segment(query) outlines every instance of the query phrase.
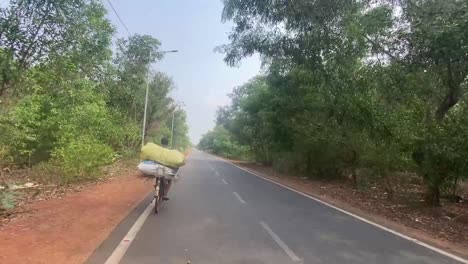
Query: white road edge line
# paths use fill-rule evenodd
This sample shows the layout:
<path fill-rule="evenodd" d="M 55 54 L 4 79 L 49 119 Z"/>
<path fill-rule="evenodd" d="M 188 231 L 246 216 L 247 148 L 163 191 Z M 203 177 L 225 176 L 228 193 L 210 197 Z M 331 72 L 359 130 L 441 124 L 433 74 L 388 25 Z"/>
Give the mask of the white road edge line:
<path fill-rule="evenodd" d="M 134 240 L 139 231 L 152 211 L 154 206 L 154 199 L 139 217 L 119 244 L 112 253 L 110 257 L 106 260 L 105 264 L 118 264 L 125 254 L 131 244 Z"/>
<path fill-rule="evenodd" d="M 273 239 L 294 262 L 302 263 L 302 260 L 285 244 L 276 233 L 275 234 L 266 222 L 261 221 L 260 224 Z"/>
<path fill-rule="evenodd" d="M 226 185 L 229 183 L 224 179 L 222 179 L 222 182 Z"/>
<path fill-rule="evenodd" d="M 240 195 L 236 192 L 233 192 L 233 193 L 236 197 L 242 204 L 246 204 L 246 201 L 242 199 Z"/>
<path fill-rule="evenodd" d="M 400 237 L 413 242 L 419 245 L 429 249 L 443 255 L 458 261 L 465 264 L 468 264 L 468 260 L 450 253 L 438 248 L 425 243 L 419 240 L 405 235 L 399 232 L 386 227 L 359 216 L 330 204 L 319 199 L 304 193 L 282 184 L 275 181 L 267 178 L 257 173 L 234 164 L 221 158 L 214 156 L 215 158 L 231 165 L 249 173 L 262 179 L 283 187 L 306 197 L 348 215 L 353 217 L 366 223 L 386 231 Z"/>

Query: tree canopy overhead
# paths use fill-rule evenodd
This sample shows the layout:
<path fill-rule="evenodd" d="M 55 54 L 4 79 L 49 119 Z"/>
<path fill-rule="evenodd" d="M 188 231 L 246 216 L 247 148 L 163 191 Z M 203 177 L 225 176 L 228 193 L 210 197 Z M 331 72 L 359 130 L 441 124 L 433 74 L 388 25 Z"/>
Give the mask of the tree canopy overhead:
<path fill-rule="evenodd" d="M 266 73 L 235 89 L 231 95 L 232 104 L 218 111 L 217 125 L 224 127 L 235 142 L 248 149 L 255 159 L 285 169 L 325 176 L 351 175 L 355 181 L 361 168 L 372 169 L 377 177 L 389 178 L 391 174 L 407 171 L 419 174 L 427 186 L 427 203 L 438 204 L 442 190 L 467 175 L 468 143 L 463 135 L 467 125 L 468 53 L 468 2 L 459 0 L 351 1 L 347 0 L 291 1 L 225 0 L 222 18 L 235 24 L 229 35 L 229 43 L 216 49 L 224 53 L 227 65 L 238 65 L 243 58 L 259 53 L 267 69 Z M 387 181 L 389 195 L 394 191 L 391 181 Z M 223 135 L 214 131 L 205 136 Z M 201 142 L 213 142 L 204 138 Z"/>

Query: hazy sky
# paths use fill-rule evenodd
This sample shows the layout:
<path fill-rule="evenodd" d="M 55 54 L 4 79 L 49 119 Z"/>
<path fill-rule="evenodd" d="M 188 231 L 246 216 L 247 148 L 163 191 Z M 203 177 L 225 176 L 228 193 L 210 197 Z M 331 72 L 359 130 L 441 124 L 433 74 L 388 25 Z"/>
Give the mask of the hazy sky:
<path fill-rule="evenodd" d="M 223 62 L 223 55 L 212 51 L 216 46 L 227 43 L 227 37 L 232 25 L 221 23 L 221 14 L 223 5 L 221 0 L 110 0 L 129 29 L 131 33 L 146 34 L 154 36 L 162 42 L 162 50 L 178 49 L 179 53 L 167 54 L 163 61 L 153 65 L 153 68 L 164 72 L 172 77 L 177 87 L 173 94 L 176 99 L 184 103 L 188 116 L 188 124 L 190 128 L 190 137 L 193 143 L 197 144 L 202 134 L 213 127 L 216 108 L 229 102 L 226 95 L 231 92 L 233 87 L 240 85 L 258 73 L 260 69 L 260 60 L 256 57 L 243 60 L 240 68 L 230 68 Z M 124 28 L 119 22 L 106 1 L 102 1 L 109 10 L 109 17 L 118 30 L 118 36 L 123 37 L 128 36 Z"/>

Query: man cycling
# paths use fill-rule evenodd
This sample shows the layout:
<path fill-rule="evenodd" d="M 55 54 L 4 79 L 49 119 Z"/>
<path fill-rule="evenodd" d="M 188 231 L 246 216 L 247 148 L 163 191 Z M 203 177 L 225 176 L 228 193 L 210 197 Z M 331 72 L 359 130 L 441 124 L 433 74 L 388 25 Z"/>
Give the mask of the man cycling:
<path fill-rule="evenodd" d="M 163 199 L 164 201 L 168 201 L 169 200 L 168 195 L 170 189 L 172 185 L 172 179 L 168 178 L 167 184 L 166 186 L 166 190 L 164 190 L 164 195 Z M 175 176 L 177 172 L 178 168 L 177 169 L 173 169 L 169 167 L 165 166 L 166 170 L 165 168 L 164 173 L 168 175 Z M 161 146 L 165 148 L 169 149 L 169 141 L 167 138 L 163 137 L 161 140 Z"/>
<path fill-rule="evenodd" d="M 172 180 L 177 178 L 179 176 L 176 175 L 178 170 L 184 163 L 184 158 L 183 154 L 175 150 L 170 150 L 168 146 L 169 141 L 165 137 L 161 139 L 161 146 L 151 143 L 146 144 L 142 149 L 141 156 L 142 161 L 139 165 L 138 168 L 144 175 L 152 177 L 157 177 L 163 175 L 167 179 L 167 183 L 163 192 L 163 200 L 167 201 L 169 198 L 167 197 L 170 189 L 172 185 Z"/>

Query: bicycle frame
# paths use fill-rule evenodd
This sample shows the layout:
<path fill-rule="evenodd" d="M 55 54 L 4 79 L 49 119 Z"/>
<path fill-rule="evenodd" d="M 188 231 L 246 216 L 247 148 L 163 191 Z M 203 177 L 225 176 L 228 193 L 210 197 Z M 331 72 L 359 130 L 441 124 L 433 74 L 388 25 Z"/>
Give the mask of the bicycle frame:
<path fill-rule="evenodd" d="M 154 184 L 155 190 L 154 197 L 155 205 L 154 212 L 157 214 L 159 212 L 159 208 L 163 201 L 163 198 L 165 194 L 166 190 L 167 179 L 165 178 L 164 173 L 164 169 L 162 168 L 158 168 L 155 179 L 155 186 Z"/>
<path fill-rule="evenodd" d="M 157 172 L 155 176 L 155 186 L 154 184 L 155 190 L 154 196 L 155 206 L 155 213 L 159 213 L 159 208 L 162 203 L 163 202 L 168 190 L 167 191 L 166 187 L 169 183 L 170 180 L 173 180 L 172 176 L 171 179 L 166 178 L 166 173 L 165 168 L 161 166 L 157 168 Z M 171 171 L 175 174 L 169 174 L 173 176 L 179 173 L 177 169 L 174 173 L 174 170 Z"/>

